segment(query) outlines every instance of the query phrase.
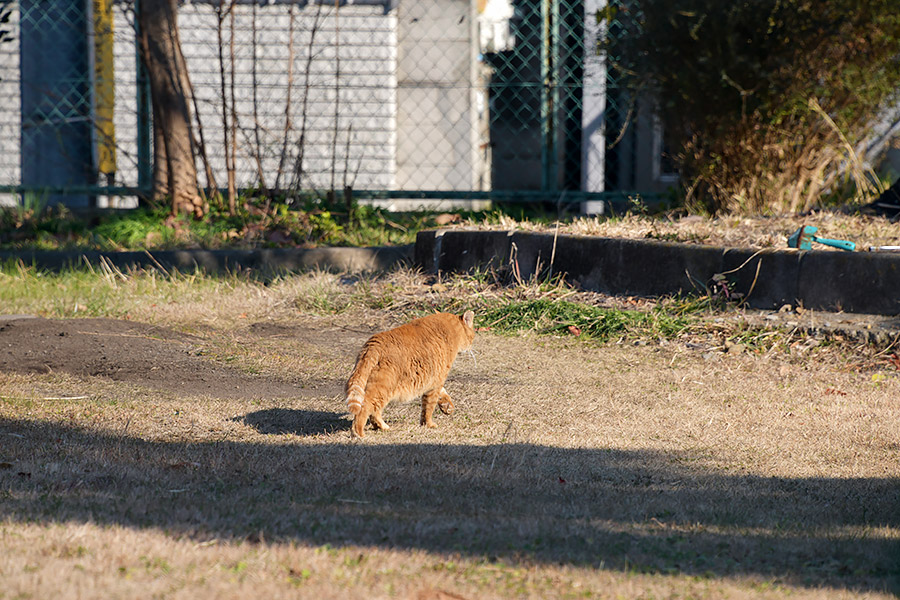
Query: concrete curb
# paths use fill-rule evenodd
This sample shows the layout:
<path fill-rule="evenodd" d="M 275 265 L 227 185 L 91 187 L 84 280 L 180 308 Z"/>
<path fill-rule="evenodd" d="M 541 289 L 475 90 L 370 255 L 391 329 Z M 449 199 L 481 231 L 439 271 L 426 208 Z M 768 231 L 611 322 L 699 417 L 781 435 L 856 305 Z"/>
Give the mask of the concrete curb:
<path fill-rule="evenodd" d="M 419 233 L 416 241 L 414 263 L 427 272 L 463 272 L 478 268 L 509 269 L 525 279 L 536 273 L 547 273 L 551 264 L 554 273 L 565 273 L 566 278 L 584 289 L 616 295 L 656 296 L 692 292 L 704 293 L 718 275 L 724 276 L 731 291 L 743 294 L 752 308 L 773 310 L 786 304 L 801 305 L 806 309 L 895 316 L 900 314 L 900 254 L 826 251 L 764 250 L 759 251 L 664 242 L 565 235 L 504 231 L 431 230 Z"/>
<path fill-rule="evenodd" d="M 385 271 L 401 264 L 413 264 L 428 272 L 463 272 L 479 269 L 507 270 L 523 279 L 545 272 L 564 273 L 567 279 L 585 289 L 611 294 L 653 296 L 706 291 L 716 275 L 724 275 L 731 291 L 746 295 L 749 307 L 772 310 L 791 303 L 813 310 L 900 316 L 900 254 L 826 251 L 763 250 L 735 249 L 664 242 L 509 231 L 431 230 L 418 233 L 415 245 L 392 247 L 230 250 L 180 250 L 145 252 L 0 251 L 0 261 L 18 260 L 40 269 L 54 270 L 107 263 L 120 269 L 143 268 L 220 273 L 244 271 L 273 274 L 319 269 L 343 272 Z"/>
<path fill-rule="evenodd" d="M 290 248 L 243 250 L 182 250 L 117 252 L 77 251 L 0 251 L 0 261 L 21 260 L 24 264 L 52 271 L 83 266 L 87 263 L 93 266 L 105 262 L 120 269 L 153 268 L 168 270 L 191 271 L 198 269 L 211 273 L 247 271 L 270 274 L 320 269 L 341 272 L 359 272 L 384 271 L 402 263 L 411 263 L 414 256 L 413 245 L 395 247 L 341 248 L 333 247 L 305 249 Z"/>

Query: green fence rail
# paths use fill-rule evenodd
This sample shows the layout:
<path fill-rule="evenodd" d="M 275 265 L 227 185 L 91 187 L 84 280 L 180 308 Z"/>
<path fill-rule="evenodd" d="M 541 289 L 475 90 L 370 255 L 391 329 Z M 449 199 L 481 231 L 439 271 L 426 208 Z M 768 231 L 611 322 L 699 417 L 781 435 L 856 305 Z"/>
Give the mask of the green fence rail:
<path fill-rule="evenodd" d="M 226 181 L 226 148 L 235 143 L 237 188 L 279 190 L 289 197 L 316 196 L 327 190 L 351 190 L 352 197 L 386 202 L 399 208 L 437 200 L 569 203 L 603 201 L 637 195 L 650 196 L 664 189 L 652 125 L 623 127 L 632 114 L 628 93 L 618 88 L 604 52 L 612 36 L 625 34 L 634 24 L 629 10 L 610 11 L 604 0 L 383 0 L 273 2 L 196 0 L 179 8 L 179 31 L 193 91 L 195 136 L 201 138 L 217 182 Z M 152 154 L 149 92 L 138 54 L 134 0 L 0 0 L 0 11 L 7 10 L 9 35 L 0 35 L 0 204 L 21 202 L 30 196 L 74 206 L 129 206 L 151 190 Z M 207 185 L 202 167 L 199 185 Z"/>

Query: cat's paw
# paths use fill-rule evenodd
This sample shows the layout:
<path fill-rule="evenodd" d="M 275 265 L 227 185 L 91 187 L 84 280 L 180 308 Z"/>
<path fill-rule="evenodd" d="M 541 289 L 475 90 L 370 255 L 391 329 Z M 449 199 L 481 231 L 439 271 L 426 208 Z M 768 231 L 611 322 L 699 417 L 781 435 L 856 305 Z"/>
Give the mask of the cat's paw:
<path fill-rule="evenodd" d="M 444 414 L 449 415 L 454 411 L 454 404 L 451 397 L 444 387 L 441 387 L 437 403 L 438 407 Z"/>

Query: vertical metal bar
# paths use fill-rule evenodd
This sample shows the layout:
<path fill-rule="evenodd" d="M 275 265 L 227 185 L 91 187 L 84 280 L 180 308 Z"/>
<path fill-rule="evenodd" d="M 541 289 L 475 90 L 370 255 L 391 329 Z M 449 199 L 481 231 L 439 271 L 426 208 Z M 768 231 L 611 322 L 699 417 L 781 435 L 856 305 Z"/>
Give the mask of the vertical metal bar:
<path fill-rule="evenodd" d="M 541 61 L 540 94 L 541 152 L 541 166 L 542 170 L 541 189 L 545 191 L 549 190 L 551 186 L 550 170 L 551 140 L 552 126 L 550 121 L 552 117 L 549 89 L 551 66 L 550 32 L 551 28 L 551 0 L 541 0 Z"/>
<path fill-rule="evenodd" d="M 606 174 L 606 131 L 605 122 L 608 90 L 607 79 L 607 62 L 604 54 L 598 51 L 598 46 L 609 33 L 609 23 L 596 17 L 607 5 L 608 0 L 584 0 L 584 49 L 583 53 L 581 142 L 582 146 L 581 171 L 581 189 L 587 192 L 605 192 Z M 602 204 L 583 206 L 583 212 L 602 212 L 603 208 Z"/>
<path fill-rule="evenodd" d="M 97 7 L 94 0 L 86 0 L 84 4 L 86 28 L 84 32 L 87 50 L 87 62 L 88 68 L 86 73 L 89 104 L 87 120 L 90 124 L 89 136 L 90 158 L 91 169 L 88 177 L 91 185 L 99 185 L 99 179 L 97 169 L 99 162 L 98 142 L 100 137 L 98 130 L 98 81 L 97 64 L 96 11 Z M 96 209 L 99 205 L 99 199 L 95 194 L 87 197 L 87 206 Z"/>
<path fill-rule="evenodd" d="M 560 0 L 551 0 L 550 31 L 550 62 L 549 101 L 550 115 L 549 148 L 550 146 L 548 173 L 550 184 L 549 190 L 558 190 L 560 186 L 558 174 L 559 152 L 559 145 L 561 141 L 560 135 L 565 133 L 564 116 L 562 120 L 560 99 L 561 71 L 564 65 L 561 60 L 561 38 L 560 33 L 562 24 L 560 18 Z"/>
<path fill-rule="evenodd" d="M 558 137 L 559 151 L 557 155 L 557 173 L 561 187 L 568 190 L 581 189 L 581 154 L 582 124 L 585 45 L 584 30 L 587 21 L 584 2 L 574 2 L 570 0 L 558 0 L 560 17 L 558 31 L 559 62 L 558 75 L 558 90 L 560 134 Z"/>
<path fill-rule="evenodd" d="M 134 0 L 135 17 L 134 19 L 135 37 L 136 79 L 137 137 L 137 154 L 138 188 L 149 197 L 152 186 L 152 172 L 151 143 L 152 135 L 151 104 L 149 80 L 141 55 L 140 0 Z"/>
<path fill-rule="evenodd" d="M 557 70 L 559 66 L 559 37 L 558 33 L 559 13 L 559 0 L 542 0 L 541 7 L 542 24 L 541 81 L 541 145 L 542 191 L 554 191 L 558 188 L 556 140 L 557 130 L 556 124 L 559 99 Z"/>
<path fill-rule="evenodd" d="M 93 106 L 95 123 L 94 132 L 94 148 L 98 173 L 107 175 L 106 185 L 112 186 L 117 168 L 115 125 L 114 119 L 115 103 L 115 69 L 113 59 L 114 29 L 112 0 L 93 0 L 87 7 L 92 10 L 92 32 L 93 45 L 88 48 L 93 49 L 92 66 L 94 99 Z"/>

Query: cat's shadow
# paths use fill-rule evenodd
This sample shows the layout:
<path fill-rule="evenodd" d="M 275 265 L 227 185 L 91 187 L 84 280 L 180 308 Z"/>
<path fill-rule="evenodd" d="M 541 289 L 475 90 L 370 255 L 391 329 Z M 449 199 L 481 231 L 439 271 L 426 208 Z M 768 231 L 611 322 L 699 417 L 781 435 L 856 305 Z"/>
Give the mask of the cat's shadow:
<path fill-rule="evenodd" d="M 300 436 L 308 436 L 326 434 L 349 430 L 351 423 L 344 414 L 326 411 L 286 409 L 274 408 L 252 412 L 240 417 L 235 417 L 234 420 L 252 427 L 262 434 L 292 434 Z"/>

